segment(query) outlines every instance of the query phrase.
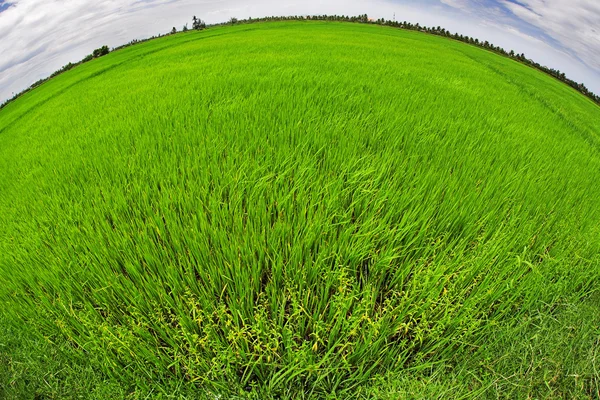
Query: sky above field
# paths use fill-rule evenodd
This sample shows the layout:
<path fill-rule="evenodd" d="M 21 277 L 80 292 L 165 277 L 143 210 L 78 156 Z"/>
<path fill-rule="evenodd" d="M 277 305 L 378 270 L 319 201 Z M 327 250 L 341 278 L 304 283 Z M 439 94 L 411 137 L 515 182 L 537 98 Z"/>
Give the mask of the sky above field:
<path fill-rule="evenodd" d="M 433 26 L 441 26 L 451 31 L 489 41 L 506 49 L 513 49 L 540 63 L 565 72 L 570 78 L 583 83 L 595 92 L 600 93 L 600 4 L 597 0 L 381 0 L 374 1 L 344 0 L 323 1 L 313 0 L 95 0 L 0 0 L 0 102 L 50 74 L 66 63 L 80 60 L 94 49 L 103 45 L 114 47 L 130 41 L 168 32 L 174 25 L 179 29 L 195 15 L 210 23 L 222 22 L 232 17 L 243 18 L 276 15 L 336 14 L 353 15 L 368 13 L 373 18 L 393 19 Z"/>

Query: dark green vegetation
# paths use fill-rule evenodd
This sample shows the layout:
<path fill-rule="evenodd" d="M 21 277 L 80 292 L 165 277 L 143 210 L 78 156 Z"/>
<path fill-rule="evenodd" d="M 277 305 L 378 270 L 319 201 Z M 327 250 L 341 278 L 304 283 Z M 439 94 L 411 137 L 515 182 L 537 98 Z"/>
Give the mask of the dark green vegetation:
<path fill-rule="evenodd" d="M 61 75 L 6 106 L 0 113 L 0 319 L 0 352 L 2 397 L 92 397 L 190 396 L 302 397 L 595 398 L 599 390 L 599 326 L 597 281 L 600 273 L 600 108 L 585 97 L 547 75 L 482 49 L 434 36 L 380 26 L 308 21 L 231 26 L 166 37 L 115 52 Z"/>

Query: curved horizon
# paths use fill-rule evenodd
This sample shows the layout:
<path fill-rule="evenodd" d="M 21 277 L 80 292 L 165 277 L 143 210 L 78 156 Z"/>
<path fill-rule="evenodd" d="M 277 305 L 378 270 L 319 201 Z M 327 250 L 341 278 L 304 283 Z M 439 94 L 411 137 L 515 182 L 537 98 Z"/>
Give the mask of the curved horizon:
<path fill-rule="evenodd" d="M 186 22 L 190 27 L 192 16 L 196 15 L 210 24 L 223 23 L 232 17 L 243 18 L 276 15 L 357 15 L 366 13 L 376 19 L 406 21 L 432 27 L 440 26 L 454 33 L 470 36 L 525 55 L 537 63 L 566 73 L 568 78 L 584 84 L 594 93 L 600 94 L 600 32 L 596 31 L 591 21 L 600 19 L 600 6 L 588 0 L 578 0 L 565 11 L 565 2 L 557 1 L 547 4 L 538 0 L 517 1 L 509 0 L 428 0 L 424 2 L 384 0 L 363 4 L 356 0 L 338 0 L 324 5 L 312 0 L 300 4 L 289 0 L 275 4 L 267 0 L 246 4 L 238 0 L 205 1 L 201 3 L 184 0 L 131 0 L 124 3 L 111 1 L 95 2 L 42 2 L 38 0 L 0 0 L 0 50 L 5 56 L 0 65 L 0 103 L 25 90 L 38 80 L 46 78 L 66 64 L 78 62 L 94 49 L 106 45 L 113 48 L 130 42 L 169 32 L 174 25 L 179 31 Z M 572 19 L 572 14 L 577 16 L 580 29 L 573 29 L 573 20 L 562 25 L 560 21 Z"/>

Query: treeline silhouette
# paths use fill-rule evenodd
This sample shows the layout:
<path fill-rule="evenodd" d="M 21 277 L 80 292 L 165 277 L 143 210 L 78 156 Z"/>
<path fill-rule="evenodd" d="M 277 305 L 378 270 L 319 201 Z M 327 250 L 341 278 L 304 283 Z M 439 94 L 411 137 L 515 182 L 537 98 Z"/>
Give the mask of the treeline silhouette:
<path fill-rule="evenodd" d="M 435 27 L 427 27 L 418 23 L 414 24 L 406 21 L 386 20 L 384 18 L 376 19 L 369 18 L 367 14 L 355 16 L 336 15 L 276 16 L 243 19 L 233 18 L 226 22 L 209 25 L 194 15 L 192 19 L 192 30 L 202 30 L 212 26 L 232 25 L 276 21 L 304 21 L 309 20 L 349 22 L 382 25 L 408 30 L 418 31 L 434 35 L 446 37 L 485 49 L 512 59 L 539 70 L 565 83 L 600 105 L 600 96 L 589 90 L 583 83 L 579 83 L 569 78 L 561 71 L 540 64 L 526 57 L 524 53 L 517 53 L 513 50 L 508 51 L 487 41 L 484 41 L 457 33 L 453 33 L 439 26 Z M 75 67 L 76 66 L 107 54 L 111 51 L 107 46 L 103 46 L 95 50 L 80 61 L 75 63 L 69 63 L 53 73 L 49 77 L 38 80 L 29 87 L 0 104 L 0 110 L 14 100 L 52 78 Z M 117 50 L 165 36 L 177 33 L 177 28 L 173 27 L 169 33 L 152 36 L 148 38 L 139 40 L 135 39 L 123 45 L 113 48 L 112 51 Z M 186 22 L 181 31 L 186 32 L 190 31 Z"/>
<path fill-rule="evenodd" d="M 20 92 L 16 94 L 11 98 L 5 101 L 0 105 L 0 109 L 4 108 L 8 104 L 24 94 L 39 86 L 45 82 L 58 75 L 72 69 L 77 66 L 83 63 L 87 62 L 91 60 L 105 55 L 109 53 L 110 49 L 106 45 L 94 50 L 93 50 L 92 54 L 87 55 L 81 60 L 77 62 L 73 63 L 70 62 L 51 74 L 50 76 L 41 79 L 37 81 L 32 84 L 27 88 Z"/>
<path fill-rule="evenodd" d="M 241 20 L 233 18 L 227 23 L 216 24 L 212 26 L 221 25 L 275 21 L 303 20 L 338 21 L 373 24 L 389 26 L 407 30 L 418 31 L 435 35 L 446 37 L 466 43 L 483 48 L 496 53 L 510 58 L 537 69 L 565 83 L 600 105 L 600 95 L 597 95 L 588 89 L 583 83 L 579 83 L 569 78 L 561 71 L 540 64 L 526 57 L 524 53 L 517 53 L 513 50 L 508 51 L 487 41 L 484 41 L 457 33 L 453 33 L 439 26 L 435 27 L 427 27 L 418 23 L 414 24 L 406 21 L 401 22 L 393 20 L 386 20 L 382 18 L 376 20 L 369 18 L 367 14 L 357 15 L 359 16 L 329 15 L 295 16 L 252 18 Z"/>

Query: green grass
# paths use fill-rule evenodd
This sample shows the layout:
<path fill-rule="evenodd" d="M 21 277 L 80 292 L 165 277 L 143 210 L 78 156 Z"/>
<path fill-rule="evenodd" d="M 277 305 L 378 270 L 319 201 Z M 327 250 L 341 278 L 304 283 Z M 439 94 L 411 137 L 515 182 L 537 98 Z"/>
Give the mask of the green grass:
<path fill-rule="evenodd" d="M 597 286 L 600 266 L 600 108 L 577 92 L 542 73 L 480 49 L 443 38 L 377 26 L 340 23 L 290 22 L 224 27 L 175 35 L 123 49 L 64 73 L 13 102 L 0 112 L 0 323 L 0 363 L 0 398 L 142 398 L 148 397 L 235 398 L 594 398 L 598 396 L 600 323 Z"/>

